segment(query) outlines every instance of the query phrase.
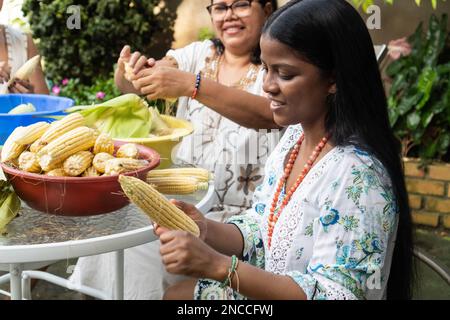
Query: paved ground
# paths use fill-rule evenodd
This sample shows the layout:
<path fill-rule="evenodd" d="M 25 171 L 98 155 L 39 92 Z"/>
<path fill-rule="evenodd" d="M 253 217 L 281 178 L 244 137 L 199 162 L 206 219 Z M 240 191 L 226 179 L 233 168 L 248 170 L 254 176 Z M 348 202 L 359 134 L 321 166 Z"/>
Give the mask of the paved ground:
<path fill-rule="evenodd" d="M 450 234 L 446 232 L 437 232 L 433 230 L 418 229 L 416 240 L 420 247 L 424 249 L 430 254 L 439 259 L 441 263 L 450 269 Z M 446 285 L 443 281 L 426 266 L 419 264 L 420 290 L 414 294 L 416 299 L 441 299 L 450 300 L 450 287 Z M 39 281 L 34 288 L 32 294 L 32 298 L 38 300 L 73 300 L 90 299 L 78 293 L 47 283 L 43 281 Z M 67 278 L 71 275 L 67 273 L 68 266 L 75 264 L 76 260 L 71 258 L 71 260 L 58 262 L 48 268 L 48 272 Z M 0 286 L 0 289 L 8 290 L 8 286 Z M 0 295 L 0 300 L 5 298 Z"/>

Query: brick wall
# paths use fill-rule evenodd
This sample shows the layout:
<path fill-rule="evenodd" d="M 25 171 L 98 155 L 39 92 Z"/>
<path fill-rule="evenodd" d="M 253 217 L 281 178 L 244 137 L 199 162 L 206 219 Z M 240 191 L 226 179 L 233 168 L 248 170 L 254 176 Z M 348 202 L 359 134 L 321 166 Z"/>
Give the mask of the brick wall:
<path fill-rule="evenodd" d="M 419 161 L 415 159 L 404 159 L 405 167 L 406 184 L 409 195 L 410 204 L 413 216 L 413 220 L 415 224 L 431 226 L 432 227 L 444 227 L 450 230 L 450 164 L 434 164 L 427 167 L 426 171 L 419 168 Z"/>

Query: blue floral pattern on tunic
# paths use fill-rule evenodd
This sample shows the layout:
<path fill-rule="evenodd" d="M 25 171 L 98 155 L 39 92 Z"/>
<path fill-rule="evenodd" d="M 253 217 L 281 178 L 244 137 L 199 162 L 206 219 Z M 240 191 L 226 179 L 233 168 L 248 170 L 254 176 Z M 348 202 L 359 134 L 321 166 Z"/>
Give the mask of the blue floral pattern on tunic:
<path fill-rule="evenodd" d="M 283 173 L 284 160 L 302 132 L 300 125 L 289 127 L 279 144 L 266 163 L 265 172 L 270 172 L 254 194 L 253 207 L 243 215 L 234 217 L 228 221 L 238 227 L 244 237 L 243 261 L 270 272 L 291 277 L 305 293 L 308 299 L 383 299 L 385 295 L 398 219 L 398 208 L 392 189 L 390 178 L 381 163 L 369 153 L 352 146 L 334 148 L 315 164 L 296 191 L 282 212 L 274 229 L 271 249 L 267 247 L 268 218 L 269 212 L 265 208 L 271 205 L 277 182 Z M 246 299 L 242 295 L 221 289 L 217 283 L 202 279 L 198 282 L 195 292 L 195 299 L 204 299 L 221 296 L 230 299 Z M 379 275 L 379 287 L 372 287 L 368 285 L 374 275 Z"/>

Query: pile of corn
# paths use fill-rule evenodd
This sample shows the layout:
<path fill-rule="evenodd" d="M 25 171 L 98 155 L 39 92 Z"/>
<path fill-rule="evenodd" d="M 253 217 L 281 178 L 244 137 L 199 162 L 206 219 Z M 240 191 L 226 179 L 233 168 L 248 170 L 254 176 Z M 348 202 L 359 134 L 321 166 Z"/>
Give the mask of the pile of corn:
<path fill-rule="evenodd" d="M 208 170 L 200 168 L 174 168 L 172 169 L 165 169 L 153 170 L 148 173 L 146 181 L 158 191 L 164 194 L 179 195 L 191 194 L 201 190 L 207 190 L 211 176 Z"/>
<path fill-rule="evenodd" d="M 134 171 L 148 165 L 148 160 L 139 160 L 139 152 L 136 144 L 126 144 L 121 146 L 114 155 L 114 143 L 110 136 L 85 126 L 85 118 L 79 113 L 73 113 L 61 119 L 50 124 L 46 122 L 40 122 L 24 127 L 17 127 L 6 141 L 1 151 L 1 161 L 26 172 L 42 174 L 53 176 L 84 177 L 91 177 L 105 175 L 115 175 L 126 172 Z"/>

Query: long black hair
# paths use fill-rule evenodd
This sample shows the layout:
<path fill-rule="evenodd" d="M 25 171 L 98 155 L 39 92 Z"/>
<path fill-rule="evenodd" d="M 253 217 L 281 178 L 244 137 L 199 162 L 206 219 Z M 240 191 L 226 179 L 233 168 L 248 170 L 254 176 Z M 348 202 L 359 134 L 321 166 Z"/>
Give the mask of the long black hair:
<path fill-rule="evenodd" d="M 259 40 L 251 55 L 251 63 L 256 64 L 254 65 L 259 65 L 261 64 L 261 60 L 260 58 L 261 52 L 259 44 Z M 215 38 L 211 40 L 213 43 L 217 53 L 221 56 L 224 52 L 225 48 L 223 44 L 220 39 L 216 38 Z M 259 0 L 253 2 L 257 2 L 264 8 L 267 3 L 271 3 L 272 8 L 272 12 L 274 12 L 278 7 L 277 0 Z M 211 0 L 211 5 L 213 2 L 213 0 Z"/>
<path fill-rule="evenodd" d="M 329 108 L 325 124 L 326 128 L 336 145 L 355 145 L 373 154 L 384 165 L 390 177 L 399 212 L 399 220 L 387 291 L 387 299 L 410 299 L 414 274 L 412 228 L 411 218 L 401 159 L 401 145 L 391 129 L 388 116 L 387 102 L 371 38 L 363 20 L 355 9 L 344 0 L 291 0 L 270 17 L 263 28 L 263 35 L 280 42 L 294 49 L 304 59 L 319 68 L 322 73 L 333 76 L 336 82 L 337 93 L 328 97 Z"/>

